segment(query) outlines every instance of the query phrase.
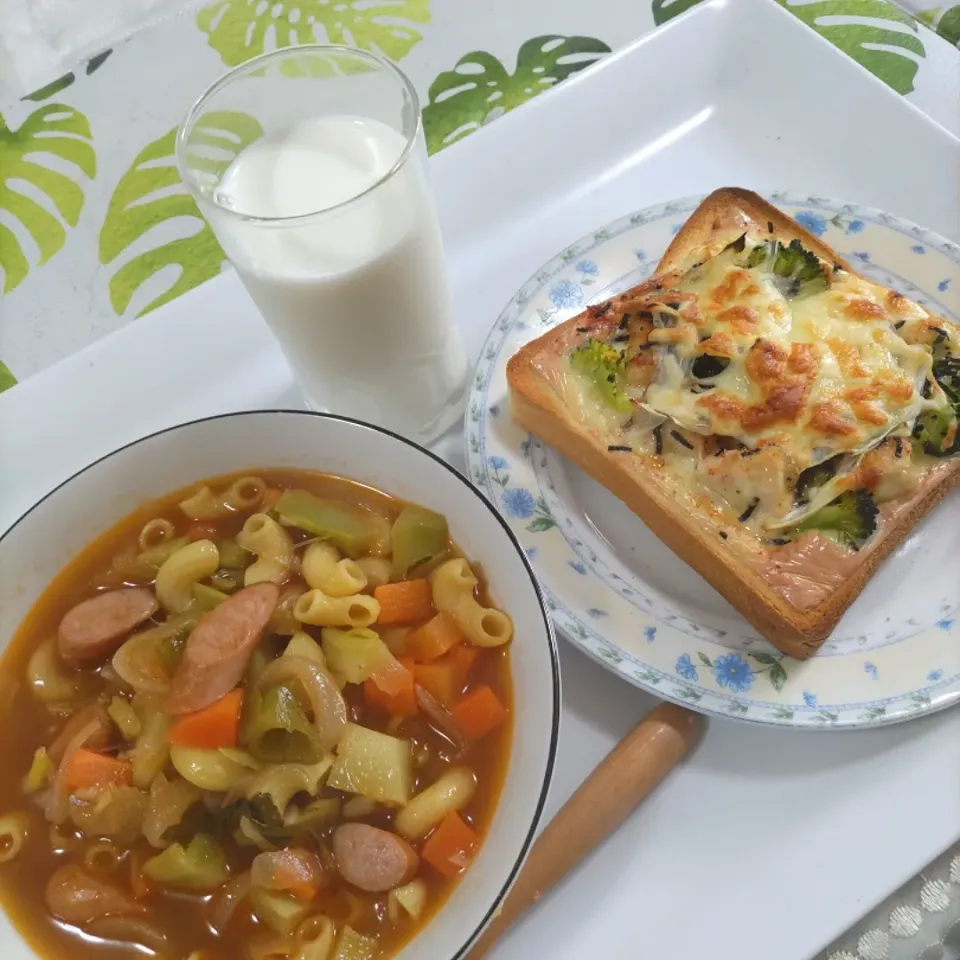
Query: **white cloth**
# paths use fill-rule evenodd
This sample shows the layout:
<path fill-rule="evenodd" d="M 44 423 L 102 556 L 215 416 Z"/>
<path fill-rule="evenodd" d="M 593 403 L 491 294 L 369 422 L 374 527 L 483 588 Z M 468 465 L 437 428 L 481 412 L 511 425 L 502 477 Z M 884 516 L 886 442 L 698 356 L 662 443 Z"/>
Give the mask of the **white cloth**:
<path fill-rule="evenodd" d="M 33 92 L 76 68 L 84 62 L 146 27 L 200 5 L 202 0 L 0 0 L 0 102 L 8 102 Z"/>

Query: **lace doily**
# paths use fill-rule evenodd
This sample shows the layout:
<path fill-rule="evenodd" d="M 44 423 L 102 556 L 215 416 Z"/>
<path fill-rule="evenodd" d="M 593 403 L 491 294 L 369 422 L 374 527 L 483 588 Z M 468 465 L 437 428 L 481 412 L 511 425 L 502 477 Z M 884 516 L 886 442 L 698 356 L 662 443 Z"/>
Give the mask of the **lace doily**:
<path fill-rule="evenodd" d="M 814 960 L 960 960 L 960 843 L 937 859 L 818 956 Z"/>

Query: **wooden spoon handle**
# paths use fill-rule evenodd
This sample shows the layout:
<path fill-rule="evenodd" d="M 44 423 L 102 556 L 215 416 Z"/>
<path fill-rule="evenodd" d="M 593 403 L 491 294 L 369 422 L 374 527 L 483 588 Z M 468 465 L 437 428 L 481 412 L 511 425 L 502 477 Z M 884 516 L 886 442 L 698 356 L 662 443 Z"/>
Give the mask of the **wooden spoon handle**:
<path fill-rule="evenodd" d="M 495 915 L 468 955 L 466 960 L 481 960 L 519 916 L 571 870 L 596 846 L 615 830 L 688 751 L 696 739 L 702 724 L 701 716 L 674 704 L 664 703 L 654 708 L 600 763 L 549 823 L 535 843 L 514 885 Z"/>

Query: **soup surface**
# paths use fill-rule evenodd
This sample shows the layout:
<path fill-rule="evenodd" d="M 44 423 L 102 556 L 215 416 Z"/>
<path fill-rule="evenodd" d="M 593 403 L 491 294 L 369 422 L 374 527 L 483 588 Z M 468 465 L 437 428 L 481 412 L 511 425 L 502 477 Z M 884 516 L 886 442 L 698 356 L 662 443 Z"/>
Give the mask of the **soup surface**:
<path fill-rule="evenodd" d="M 436 911 L 477 852 L 503 784 L 511 741 L 510 617 L 490 605 L 481 578 L 451 542 L 445 517 L 345 479 L 300 471 L 267 469 L 203 482 L 139 509 L 86 548 L 45 591 L 9 645 L 1 663 L 0 901 L 37 953 L 52 960 L 154 955 L 172 960 L 371 960 L 391 956 Z"/>

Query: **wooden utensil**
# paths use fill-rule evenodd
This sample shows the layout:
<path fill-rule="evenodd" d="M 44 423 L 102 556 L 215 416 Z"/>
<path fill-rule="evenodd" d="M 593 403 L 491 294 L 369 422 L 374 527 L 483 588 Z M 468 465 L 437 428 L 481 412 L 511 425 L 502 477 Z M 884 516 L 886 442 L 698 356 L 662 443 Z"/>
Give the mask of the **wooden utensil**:
<path fill-rule="evenodd" d="M 648 713 L 631 732 L 624 737 L 592 772 L 549 823 L 535 843 L 514 885 L 490 923 L 465 960 L 481 960 L 520 916 L 619 826 L 636 807 L 690 750 L 702 727 L 702 717 L 674 704 L 662 703 Z"/>

